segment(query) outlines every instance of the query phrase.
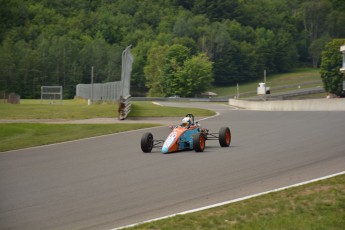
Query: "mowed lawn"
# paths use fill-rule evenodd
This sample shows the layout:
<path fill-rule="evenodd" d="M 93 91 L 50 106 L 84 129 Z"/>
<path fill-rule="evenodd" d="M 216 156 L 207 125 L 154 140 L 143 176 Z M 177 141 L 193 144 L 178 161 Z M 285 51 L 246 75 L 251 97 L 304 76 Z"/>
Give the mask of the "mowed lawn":
<path fill-rule="evenodd" d="M 146 128 L 161 125 L 159 124 L 142 123 L 130 124 L 123 123 L 109 124 L 45 124 L 39 123 L 43 120 L 70 120 L 96 118 L 117 118 L 117 104 L 103 104 L 87 105 L 86 101 L 80 100 L 64 100 L 61 105 L 57 103 L 51 104 L 45 102 L 41 104 L 41 100 L 21 100 L 21 104 L 0 104 L 0 120 L 10 120 L 15 123 L 0 123 L 0 152 L 48 144 L 79 139 L 95 136 L 103 135 L 131 130 Z M 213 111 L 189 108 L 162 107 L 151 102 L 132 102 L 132 111 L 129 116 L 129 120 L 132 117 L 182 117 L 191 112 L 197 116 L 210 116 L 215 114 Z"/>
<path fill-rule="evenodd" d="M 211 229 L 220 230 L 234 229 L 245 230 L 307 230 L 311 229 L 324 230 L 343 230 L 345 225 L 345 173 L 332 178 L 293 188 L 260 196 L 242 201 L 206 210 L 161 220 L 136 226 L 128 229 L 138 229 L 142 230 L 163 229 L 169 230 L 176 229 L 180 229 L 185 230 L 190 229 L 207 230 Z"/>
<path fill-rule="evenodd" d="M 97 104 L 89 106 L 84 100 L 64 100 L 61 105 L 57 103 L 51 105 L 46 102 L 41 104 L 40 100 L 21 100 L 21 104 L 0 104 L 0 119 L 20 120 L 43 119 L 65 119 L 70 120 L 96 118 L 117 118 L 118 114 L 118 103 L 109 103 Z M 193 108 L 193 103 L 191 103 L 191 108 L 180 108 L 165 106 L 166 107 L 160 106 L 148 101 L 139 102 L 137 101 L 132 101 L 131 112 L 128 118 L 135 117 L 183 117 L 188 113 L 192 113 L 196 116 L 211 116 L 216 113 L 212 111 L 203 109 Z"/>
<path fill-rule="evenodd" d="M 53 124 L 31 123 L 4 123 L 0 125 L 0 152 L 43 145 L 80 139 L 97 136 L 127 131 L 132 130 L 159 126 L 159 124 L 144 124 L 146 123 L 138 124 Z"/>

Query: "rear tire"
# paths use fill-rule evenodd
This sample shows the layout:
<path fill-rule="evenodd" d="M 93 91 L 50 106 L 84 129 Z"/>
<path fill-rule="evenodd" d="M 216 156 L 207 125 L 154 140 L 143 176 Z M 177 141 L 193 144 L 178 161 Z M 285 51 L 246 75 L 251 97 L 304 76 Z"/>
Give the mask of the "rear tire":
<path fill-rule="evenodd" d="M 205 148 L 205 143 L 206 139 L 204 134 L 202 133 L 198 133 L 193 136 L 193 147 L 196 152 L 203 152 Z"/>
<path fill-rule="evenodd" d="M 231 132 L 229 128 L 227 127 L 222 127 L 221 129 L 220 127 L 219 134 L 219 142 L 221 147 L 229 147 L 231 142 Z"/>
<path fill-rule="evenodd" d="M 153 145 L 153 137 L 152 133 L 145 133 L 142 135 L 141 142 L 141 148 L 143 152 L 148 153 L 152 151 Z"/>

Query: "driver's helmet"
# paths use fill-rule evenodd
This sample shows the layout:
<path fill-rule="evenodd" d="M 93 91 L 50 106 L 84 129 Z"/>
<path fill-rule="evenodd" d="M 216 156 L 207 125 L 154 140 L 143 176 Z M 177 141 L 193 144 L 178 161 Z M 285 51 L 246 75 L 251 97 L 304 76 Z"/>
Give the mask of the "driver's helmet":
<path fill-rule="evenodd" d="M 191 125 L 191 119 L 188 117 L 184 117 L 182 120 L 182 125 L 183 127 L 187 127 Z"/>

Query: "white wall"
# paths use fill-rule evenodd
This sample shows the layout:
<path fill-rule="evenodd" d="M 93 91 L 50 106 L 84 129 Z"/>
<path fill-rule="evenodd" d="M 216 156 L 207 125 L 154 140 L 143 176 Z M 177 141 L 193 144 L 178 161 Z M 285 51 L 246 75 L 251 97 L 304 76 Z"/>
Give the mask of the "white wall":
<path fill-rule="evenodd" d="M 229 105 L 247 109 L 256 110 L 279 111 L 345 111 L 345 99 L 341 98 L 337 98 L 335 99 L 321 99 L 299 100 L 292 100 L 270 101 L 247 101 L 243 100 L 229 99 Z"/>

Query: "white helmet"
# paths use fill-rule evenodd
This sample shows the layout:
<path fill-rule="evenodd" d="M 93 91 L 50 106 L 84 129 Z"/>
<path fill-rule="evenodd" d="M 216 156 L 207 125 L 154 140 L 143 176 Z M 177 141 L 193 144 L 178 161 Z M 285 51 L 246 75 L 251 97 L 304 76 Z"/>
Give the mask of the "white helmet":
<path fill-rule="evenodd" d="M 191 119 L 188 117 L 184 117 L 182 120 L 182 126 L 184 127 L 188 127 L 191 123 Z"/>

